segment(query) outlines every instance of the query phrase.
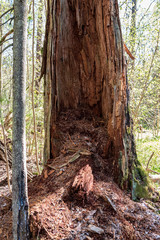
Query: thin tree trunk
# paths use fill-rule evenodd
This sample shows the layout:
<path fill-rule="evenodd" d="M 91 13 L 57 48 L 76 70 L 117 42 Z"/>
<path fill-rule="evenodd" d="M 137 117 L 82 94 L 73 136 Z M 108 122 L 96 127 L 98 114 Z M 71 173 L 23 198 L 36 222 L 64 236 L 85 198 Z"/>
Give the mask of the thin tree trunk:
<path fill-rule="evenodd" d="M 36 73 L 35 86 L 37 91 L 39 91 L 39 84 L 40 72 L 41 60 L 41 56 L 42 40 L 42 36 L 43 18 L 42 20 L 43 13 L 42 15 L 43 9 L 43 1 L 41 0 L 39 0 L 38 5 L 38 15 L 37 32 L 37 36 L 36 53 Z"/>
<path fill-rule="evenodd" d="M 39 162 L 38 157 L 38 150 L 37 135 L 36 116 L 35 111 L 34 94 L 34 86 L 35 74 L 35 70 L 34 53 L 34 49 L 35 33 L 35 19 L 34 4 L 34 0 L 33 1 L 33 31 L 32 48 L 32 105 L 33 117 L 34 127 L 34 131 L 35 147 L 35 152 L 36 162 L 38 174 L 40 174 Z"/>
<path fill-rule="evenodd" d="M 13 224 L 13 239 L 15 240 L 19 239 L 24 240 L 29 239 L 29 232 L 28 209 L 28 204 L 27 181 L 26 156 L 26 150 L 25 127 L 25 106 L 26 78 L 26 52 L 27 30 L 27 1 L 15 0 L 14 3 L 14 26 L 13 65 L 13 154 L 12 177 L 12 202 Z"/>
<path fill-rule="evenodd" d="M 142 90 L 142 92 L 140 96 L 140 99 L 135 109 L 134 114 L 134 121 L 136 124 L 138 115 L 139 112 L 139 109 L 146 93 L 147 87 L 148 89 L 149 81 L 150 77 L 154 61 L 158 48 L 159 40 L 160 33 L 160 29 L 159 29 L 157 38 L 157 42 L 155 48 L 155 49 L 152 55 L 151 62 L 148 72 L 148 73 L 145 80 L 144 86 Z"/>
<path fill-rule="evenodd" d="M 160 114 L 160 109 L 159 111 L 160 105 L 160 96 L 158 96 L 158 100 L 157 109 L 157 137 L 159 134 L 159 128 Z"/>
<path fill-rule="evenodd" d="M 137 0 L 132 0 L 132 8 L 131 19 L 130 34 L 129 38 L 130 40 L 130 47 L 131 53 L 134 55 L 132 56 L 136 56 L 135 52 L 136 36 L 136 23 L 137 7 Z M 135 60 L 134 60 L 132 61 L 131 62 L 130 78 L 131 80 L 132 78 L 132 82 L 134 86 L 135 68 Z"/>
<path fill-rule="evenodd" d="M 130 33 L 131 39 L 131 48 L 130 48 L 132 53 L 133 53 L 134 56 L 135 54 L 135 48 L 136 32 L 136 22 L 137 6 L 137 0 L 132 0 L 132 8 L 131 23 Z"/>

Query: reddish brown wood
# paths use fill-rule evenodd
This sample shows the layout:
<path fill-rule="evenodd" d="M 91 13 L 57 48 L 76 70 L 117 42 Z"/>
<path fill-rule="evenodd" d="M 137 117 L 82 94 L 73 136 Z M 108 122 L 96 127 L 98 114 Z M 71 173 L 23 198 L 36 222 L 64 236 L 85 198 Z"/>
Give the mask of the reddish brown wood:
<path fill-rule="evenodd" d="M 123 40 L 122 37 L 117 0 L 74 0 L 76 1 L 68 0 L 64 1 L 56 0 L 48 0 L 48 8 L 42 72 L 45 76 L 45 159 L 52 157 L 56 157 L 59 153 L 60 139 L 58 130 L 56 126 L 56 121 L 58 114 L 66 109 L 76 109 L 80 107 L 84 107 L 93 111 L 95 115 L 101 116 L 106 121 L 108 141 L 105 148 L 105 159 L 112 157 L 113 160 L 112 165 L 115 170 L 114 174 L 117 178 L 126 177 L 128 170 L 128 151 L 125 145 L 126 129 L 126 118 L 125 111 L 127 107 L 126 86 Z"/>
<path fill-rule="evenodd" d="M 93 190 L 93 176 L 91 167 L 88 164 L 84 167 L 83 167 L 75 177 L 71 188 L 71 191 L 72 197 L 75 193 L 75 197 L 79 199 L 80 200 L 88 200 L 90 194 Z"/>

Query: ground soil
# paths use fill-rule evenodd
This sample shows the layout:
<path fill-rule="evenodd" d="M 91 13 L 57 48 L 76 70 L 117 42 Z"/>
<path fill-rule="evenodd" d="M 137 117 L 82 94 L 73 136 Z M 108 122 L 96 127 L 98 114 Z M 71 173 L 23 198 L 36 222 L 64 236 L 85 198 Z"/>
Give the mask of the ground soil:
<path fill-rule="evenodd" d="M 86 240 L 109 240 L 114 239 L 121 240 L 153 240 L 160 239 L 160 216 L 158 213 L 160 210 L 160 199 L 155 203 L 141 199 L 138 203 L 131 200 L 131 194 L 123 191 L 115 184 L 112 178 L 112 170 L 111 165 L 112 159 L 105 159 L 105 148 L 107 141 L 105 122 L 99 118 L 95 119 L 90 112 L 82 111 L 70 111 L 62 113 L 57 120 L 58 128 L 60 132 L 60 139 L 57 139 L 60 143 L 59 155 L 54 159 L 49 159 L 41 175 L 33 178 L 29 185 L 30 223 L 31 239 L 41 239 Z M 0 239 L 4 240 L 13 238 L 11 228 L 12 223 L 11 218 L 11 197 L 7 187 L 4 163 L 0 162 Z"/>

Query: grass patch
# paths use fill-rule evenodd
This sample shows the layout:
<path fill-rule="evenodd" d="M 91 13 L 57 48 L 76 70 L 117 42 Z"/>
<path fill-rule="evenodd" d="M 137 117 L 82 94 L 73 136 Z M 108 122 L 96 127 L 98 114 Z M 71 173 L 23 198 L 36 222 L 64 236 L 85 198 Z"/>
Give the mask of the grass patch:
<path fill-rule="evenodd" d="M 138 159 L 141 163 L 144 168 L 146 168 L 148 161 L 152 153 L 154 152 L 154 154 L 151 160 L 148 168 L 159 173 L 160 173 L 160 137 L 146 137 L 142 139 L 136 141 L 137 151 Z"/>

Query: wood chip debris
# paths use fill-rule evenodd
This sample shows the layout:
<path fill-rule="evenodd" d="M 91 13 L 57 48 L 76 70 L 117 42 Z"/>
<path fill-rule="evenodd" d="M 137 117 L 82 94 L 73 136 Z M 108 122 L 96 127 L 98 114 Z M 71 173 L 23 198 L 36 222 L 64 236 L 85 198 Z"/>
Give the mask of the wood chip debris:
<path fill-rule="evenodd" d="M 103 196 L 101 193 L 100 197 L 103 198 L 104 201 L 108 203 L 106 204 L 109 204 L 114 211 L 117 212 L 116 206 L 115 205 L 111 199 L 105 194 Z"/>
<path fill-rule="evenodd" d="M 104 230 L 101 228 L 94 225 L 90 224 L 87 229 L 88 231 L 99 234 L 100 235 L 104 233 Z"/>

